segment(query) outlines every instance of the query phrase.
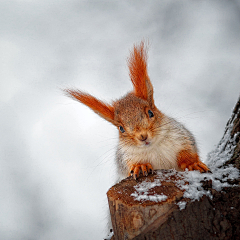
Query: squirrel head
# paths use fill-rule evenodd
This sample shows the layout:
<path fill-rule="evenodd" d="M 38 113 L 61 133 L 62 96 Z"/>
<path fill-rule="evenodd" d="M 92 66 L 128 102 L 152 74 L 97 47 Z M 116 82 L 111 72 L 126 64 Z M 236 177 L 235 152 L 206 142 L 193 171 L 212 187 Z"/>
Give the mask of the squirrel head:
<path fill-rule="evenodd" d="M 118 126 L 120 142 L 124 145 L 140 146 L 140 147 L 144 146 L 149 145 L 154 142 L 154 137 L 158 134 L 160 123 L 162 116 L 161 112 L 154 106 L 153 107 L 152 102 L 149 103 L 148 101 L 138 97 L 133 93 L 128 93 L 127 95 L 113 104 L 115 110 L 114 115 L 115 125 Z"/>
<path fill-rule="evenodd" d="M 120 141 L 129 142 L 138 146 L 149 145 L 156 134 L 162 114 L 155 106 L 153 96 L 153 88 L 147 70 L 147 49 L 143 41 L 138 45 L 134 45 L 133 49 L 130 53 L 130 56 L 127 61 L 129 69 L 129 73 L 133 86 L 133 91 L 111 104 L 106 103 L 98 99 L 87 93 L 77 90 L 68 89 L 64 90 L 66 94 L 74 99 L 79 101 L 87 106 L 103 118 L 118 127 L 119 131 Z"/>

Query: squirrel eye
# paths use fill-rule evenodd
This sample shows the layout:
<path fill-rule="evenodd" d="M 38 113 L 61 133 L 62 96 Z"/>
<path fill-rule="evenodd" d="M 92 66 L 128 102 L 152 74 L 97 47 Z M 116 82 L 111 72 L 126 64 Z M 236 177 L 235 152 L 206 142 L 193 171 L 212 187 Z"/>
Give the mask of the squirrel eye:
<path fill-rule="evenodd" d="M 119 130 L 123 133 L 125 132 L 124 128 L 121 126 L 119 126 Z"/>
<path fill-rule="evenodd" d="M 148 114 L 150 118 L 154 117 L 154 115 L 152 111 L 150 110 L 148 110 Z"/>

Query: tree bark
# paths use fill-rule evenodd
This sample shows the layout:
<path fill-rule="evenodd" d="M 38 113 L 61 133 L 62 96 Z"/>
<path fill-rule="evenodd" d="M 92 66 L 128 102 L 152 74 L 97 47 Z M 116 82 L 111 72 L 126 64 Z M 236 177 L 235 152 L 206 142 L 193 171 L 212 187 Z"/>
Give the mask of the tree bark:
<path fill-rule="evenodd" d="M 141 177 L 138 181 L 128 178 L 113 186 L 107 193 L 114 234 L 111 240 L 125 240 L 129 239 L 140 240 L 168 240 L 172 239 L 179 240 L 192 239 L 196 240 L 205 239 L 240 239 L 240 190 L 239 179 L 232 179 L 227 181 L 234 186 L 224 188 L 220 191 L 213 190 L 211 180 L 202 181 L 202 188 L 211 193 L 211 197 L 205 195 L 198 201 L 192 201 L 183 196 L 185 191 L 179 187 L 179 181 L 181 181 L 181 174 L 175 173 L 170 170 L 159 170 L 148 177 Z M 231 164 L 240 170 L 240 97 L 227 124 L 223 137 L 220 141 L 218 147 L 221 146 L 220 154 L 230 148 L 231 159 L 224 163 L 224 166 Z M 136 200 L 135 196 L 137 185 L 143 184 L 147 181 L 151 183 L 161 180 L 161 184 L 155 185 L 148 191 L 148 198 L 143 201 Z M 185 209 L 179 210 L 180 204 L 185 202 L 187 203 Z M 159 196 L 166 196 L 166 200 L 158 201 Z M 161 176 L 169 176 L 170 177 L 162 179 Z"/>
<path fill-rule="evenodd" d="M 231 133 L 231 139 L 236 138 L 235 141 L 234 152 L 231 158 L 227 163 L 226 161 L 226 165 L 232 164 L 237 168 L 240 170 L 240 96 L 237 103 L 238 104 L 236 104 L 231 117 L 228 122 L 226 128 L 227 129 L 230 124 L 233 123 L 233 127 Z M 226 135 L 226 130 L 225 133 Z"/>

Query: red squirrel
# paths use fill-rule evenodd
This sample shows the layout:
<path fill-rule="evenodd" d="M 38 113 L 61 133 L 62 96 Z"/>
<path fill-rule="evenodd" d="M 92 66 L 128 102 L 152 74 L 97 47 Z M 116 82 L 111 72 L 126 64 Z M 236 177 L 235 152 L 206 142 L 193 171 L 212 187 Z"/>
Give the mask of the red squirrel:
<path fill-rule="evenodd" d="M 130 79 L 133 85 L 133 90 L 118 100 L 111 103 L 106 103 L 98 99 L 91 95 L 80 90 L 68 89 L 64 90 L 67 95 L 91 108 L 97 114 L 117 127 L 119 131 L 119 141 L 116 154 L 116 162 L 120 178 L 124 178 L 128 176 L 132 176 L 136 179 L 141 175 L 146 176 L 151 173 L 156 169 L 175 169 L 179 171 L 183 171 L 187 168 L 189 170 L 197 170 L 201 172 L 206 172 L 210 169 L 199 159 L 198 151 L 194 137 L 190 131 L 186 129 L 183 125 L 174 119 L 167 116 L 156 107 L 153 96 L 153 87 L 148 75 L 147 66 L 147 48 L 143 41 L 138 45 L 134 45 L 127 62 L 128 63 Z"/>

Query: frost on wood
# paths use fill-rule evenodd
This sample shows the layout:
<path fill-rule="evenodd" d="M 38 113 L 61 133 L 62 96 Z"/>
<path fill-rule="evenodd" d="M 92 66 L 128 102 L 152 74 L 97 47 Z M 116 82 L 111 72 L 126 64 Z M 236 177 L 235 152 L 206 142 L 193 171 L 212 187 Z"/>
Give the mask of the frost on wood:
<path fill-rule="evenodd" d="M 215 150 L 209 153 L 206 164 L 210 167 L 211 173 L 204 173 L 202 174 L 197 171 L 192 171 L 178 172 L 174 170 L 159 170 L 154 172 L 154 174 L 147 177 L 143 177 L 136 181 L 130 178 L 126 179 L 112 187 L 108 193 L 108 197 L 114 231 L 114 235 L 111 239 L 133 239 L 138 240 L 149 239 L 240 239 L 240 190 L 239 186 L 240 152 L 240 98 L 228 123 L 223 136 Z"/>
<path fill-rule="evenodd" d="M 227 124 L 225 130 L 224 134 L 222 138 L 217 146 L 215 150 L 210 153 L 209 152 L 208 158 L 206 164 L 214 171 L 218 171 L 216 170 L 220 168 L 224 169 L 224 167 L 234 167 L 240 169 L 240 114 L 240 97 L 233 111 L 232 115 Z"/>
<path fill-rule="evenodd" d="M 213 189 L 220 190 L 224 187 L 231 187 L 232 185 L 230 183 L 239 178 L 239 157 L 240 159 L 239 152 L 239 145 L 240 131 L 239 127 L 240 115 L 239 101 L 235 108 L 233 112 L 232 116 L 228 122 L 226 127 L 225 132 L 222 138 L 214 151 L 210 152 L 206 163 L 210 168 L 213 174 L 210 176 L 212 180 L 213 185 Z M 235 158 L 236 161 L 232 161 L 234 154 L 238 156 L 238 160 Z M 237 127 L 238 124 L 238 129 Z"/>

